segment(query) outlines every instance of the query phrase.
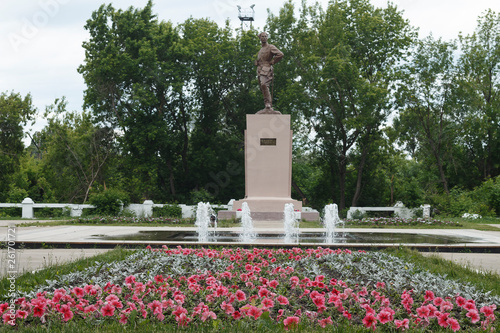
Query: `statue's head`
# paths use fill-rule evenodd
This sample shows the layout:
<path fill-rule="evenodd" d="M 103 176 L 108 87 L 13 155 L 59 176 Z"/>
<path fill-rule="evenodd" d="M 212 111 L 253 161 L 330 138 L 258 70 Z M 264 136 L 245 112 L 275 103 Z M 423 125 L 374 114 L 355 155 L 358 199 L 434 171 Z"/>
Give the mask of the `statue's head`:
<path fill-rule="evenodd" d="M 266 32 L 260 32 L 258 36 L 262 43 L 263 42 L 267 42 L 268 36 Z"/>

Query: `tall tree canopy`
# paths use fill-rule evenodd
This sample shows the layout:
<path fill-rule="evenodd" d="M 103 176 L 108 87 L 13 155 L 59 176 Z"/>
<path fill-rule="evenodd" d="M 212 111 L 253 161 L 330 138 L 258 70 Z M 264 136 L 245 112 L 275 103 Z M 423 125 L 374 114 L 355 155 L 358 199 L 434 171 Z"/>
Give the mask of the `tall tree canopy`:
<path fill-rule="evenodd" d="M 0 98 L 0 202 L 4 202 L 7 198 L 7 194 L 12 175 L 18 170 L 21 158 L 24 151 L 23 137 L 25 136 L 24 131 L 24 127 L 31 119 L 32 121 L 37 110 L 33 107 L 30 93 L 23 98 L 20 94 L 12 93 L 9 94 L 5 93 L 1 93 Z"/>
<path fill-rule="evenodd" d="M 343 209 L 346 203 L 346 180 L 350 154 L 355 146 L 370 142 L 371 136 L 376 136 L 382 123 L 386 120 L 391 108 L 389 104 L 391 83 L 394 79 L 394 67 L 404 59 L 405 53 L 415 38 L 415 34 L 408 22 L 393 4 L 384 9 L 373 7 L 368 0 L 330 2 L 325 11 L 317 5 L 308 7 L 304 2 L 299 19 L 293 19 L 293 5 L 291 1 L 286 3 L 278 16 L 270 15 L 268 24 L 271 36 L 277 36 L 289 50 L 290 56 L 287 83 L 280 87 L 289 100 L 279 102 L 288 105 L 295 105 L 303 120 L 314 130 L 315 146 L 326 160 L 332 175 L 338 175 L 330 177 L 331 197 Z M 353 200 L 356 204 L 360 195 L 362 173 L 370 148 L 361 148 L 362 157 L 359 161 L 358 187 Z M 299 90 L 301 94 L 290 93 Z"/>

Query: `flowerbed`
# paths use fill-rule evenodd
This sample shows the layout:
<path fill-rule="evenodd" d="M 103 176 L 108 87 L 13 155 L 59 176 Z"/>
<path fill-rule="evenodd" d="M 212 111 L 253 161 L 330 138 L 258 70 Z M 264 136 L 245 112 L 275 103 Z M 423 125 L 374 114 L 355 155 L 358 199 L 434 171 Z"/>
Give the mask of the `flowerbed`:
<path fill-rule="evenodd" d="M 76 224 L 96 224 L 100 225 L 111 224 L 169 224 L 167 225 L 185 224 L 189 223 L 194 225 L 194 220 L 183 219 L 162 217 L 133 217 L 111 216 L 99 216 L 101 217 L 77 218 L 70 221 Z"/>
<path fill-rule="evenodd" d="M 48 325 L 52 322 L 89 321 L 118 321 L 124 325 L 135 325 L 139 322 L 150 321 L 162 322 L 178 327 L 203 325 L 213 320 L 214 325 L 225 323 L 246 329 L 256 328 L 265 323 L 288 329 L 299 327 L 327 328 L 334 324 L 353 325 L 387 331 L 415 328 L 427 331 L 444 328 L 456 331 L 460 329 L 499 329 L 497 321 L 499 297 L 493 297 L 468 285 L 460 284 L 426 272 L 396 257 L 378 252 L 355 252 L 320 248 L 312 249 L 210 249 L 164 248 L 139 250 L 123 261 L 109 264 L 97 263 L 85 271 L 66 275 L 35 290 L 25 292 L 15 303 L 15 309 L 11 312 L 8 302 L 0 305 L 4 325 L 22 325 L 27 326 Z"/>
<path fill-rule="evenodd" d="M 411 218 L 389 217 L 379 217 L 375 218 L 364 218 L 359 220 L 357 219 L 345 219 L 345 225 L 352 225 L 367 226 L 371 225 L 398 226 L 402 226 L 435 225 L 457 226 L 461 226 L 459 222 L 445 221 L 435 219 L 431 218 Z"/>

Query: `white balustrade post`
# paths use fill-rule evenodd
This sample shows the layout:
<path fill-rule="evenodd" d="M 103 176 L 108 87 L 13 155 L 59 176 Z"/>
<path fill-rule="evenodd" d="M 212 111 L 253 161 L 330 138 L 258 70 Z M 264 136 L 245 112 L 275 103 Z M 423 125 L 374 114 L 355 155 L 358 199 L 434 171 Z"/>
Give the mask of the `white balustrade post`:
<path fill-rule="evenodd" d="M 430 207 L 432 207 L 428 204 L 424 204 L 423 207 L 423 218 L 430 218 Z"/>
<path fill-rule="evenodd" d="M 34 206 L 34 202 L 30 197 L 26 198 L 22 201 L 22 218 L 26 218 L 30 219 L 34 218 L 33 208 Z"/>
<path fill-rule="evenodd" d="M 143 213 L 144 217 L 151 217 L 153 214 L 153 206 L 154 202 L 151 200 L 145 200 L 143 203 Z"/>

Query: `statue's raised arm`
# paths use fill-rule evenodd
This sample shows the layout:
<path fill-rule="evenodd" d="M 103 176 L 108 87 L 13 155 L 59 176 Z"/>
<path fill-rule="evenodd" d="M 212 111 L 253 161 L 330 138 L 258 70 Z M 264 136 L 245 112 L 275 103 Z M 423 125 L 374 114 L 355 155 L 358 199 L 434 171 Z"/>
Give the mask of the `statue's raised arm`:
<path fill-rule="evenodd" d="M 257 60 L 254 62 L 257 67 L 257 72 L 259 83 L 259 85 L 263 95 L 265 108 L 257 113 L 279 113 L 278 111 L 274 111 L 272 107 L 272 96 L 270 92 L 269 87 L 273 81 L 274 76 L 273 65 L 280 61 L 284 55 L 278 48 L 273 45 L 267 43 L 267 32 L 262 32 L 258 35 L 261 42 L 262 46 L 258 54 Z"/>

